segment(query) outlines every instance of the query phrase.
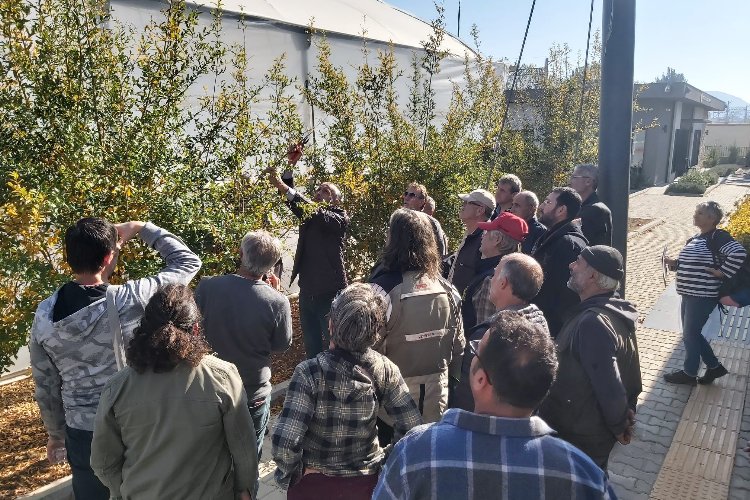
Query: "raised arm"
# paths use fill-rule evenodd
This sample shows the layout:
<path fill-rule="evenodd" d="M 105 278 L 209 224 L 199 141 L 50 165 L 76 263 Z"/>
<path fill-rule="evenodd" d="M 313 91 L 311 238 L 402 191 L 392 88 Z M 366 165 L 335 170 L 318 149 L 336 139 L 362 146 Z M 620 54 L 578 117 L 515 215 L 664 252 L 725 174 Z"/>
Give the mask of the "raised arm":
<path fill-rule="evenodd" d="M 160 286 L 172 283 L 187 285 L 200 269 L 202 263 L 199 257 L 178 237 L 166 230 L 157 226 L 150 222 L 129 222 L 116 225 L 121 238 L 121 243 L 125 243 L 129 239 L 137 235 L 150 247 L 158 251 L 165 262 L 164 266 L 156 275 L 145 278 L 129 281 L 126 285 L 144 306 Z"/>

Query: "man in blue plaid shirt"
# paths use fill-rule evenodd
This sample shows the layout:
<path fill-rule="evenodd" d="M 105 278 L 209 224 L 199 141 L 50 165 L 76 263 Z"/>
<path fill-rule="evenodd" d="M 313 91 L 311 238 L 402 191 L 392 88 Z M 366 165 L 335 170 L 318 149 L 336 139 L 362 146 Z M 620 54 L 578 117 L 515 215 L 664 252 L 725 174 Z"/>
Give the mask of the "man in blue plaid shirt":
<path fill-rule="evenodd" d="M 554 379 L 557 367 L 554 344 L 548 334 L 515 311 L 503 311 L 498 314 L 482 339 L 471 343 L 474 353 L 471 369 L 471 387 L 475 402 L 475 414 L 458 409 L 449 409 L 438 423 L 416 427 L 397 443 L 389 457 L 374 492 L 373 499 L 487 499 L 491 498 L 598 499 L 615 499 L 604 472 L 585 454 L 566 442 L 550 435 L 554 432 L 542 419 L 530 415 L 546 395 Z"/>

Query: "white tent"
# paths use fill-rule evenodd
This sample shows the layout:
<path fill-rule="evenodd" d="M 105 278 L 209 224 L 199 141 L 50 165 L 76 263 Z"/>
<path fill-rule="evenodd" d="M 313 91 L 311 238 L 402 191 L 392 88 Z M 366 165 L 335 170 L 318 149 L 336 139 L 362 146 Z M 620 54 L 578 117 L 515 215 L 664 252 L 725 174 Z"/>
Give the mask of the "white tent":
<path fill-rule="evenodd" d="M 404 106 L 408 97 L 409 79 L 414 54 L 423 55 L 422 41 L 427 40 L 432 33 L 432 27 L 427 23 L 380 0 L 227 0 L 222 2 L 223 24 L 222 39 L 229 44 L 244 44 L 250 58 L 248 73 L 249 79 L 259 82 L 276 58 L 284 54 L 287 75 L 296 79 L 298 85 L 303 85 L 310 75 L 314 75 L 318 52 L 316 42 L 318 37 L 325 36 L 331 48 L 331 60 L 337 66 L 343 68 L 350 80 L 354 82 L 357 67 L 365 61 L 362 49 L 365 44 L 370 51 L 370 63 L 376 63 L 376 50 L 386 50 L 392 45 L 398 65 L 403 74 L 397 82 L 398 93 Z M 441 71 L 433 77 L 432 86 L 435 91 L 436 116 L 439 122 L 448 108 L 454 84 L 461 85 L 464 80 L 465 58 L 474 59 L 475 53 L 460 40 L 446 33 L 441 48 L 450 54 L 441 62 Z M 153 18 L 159 18 L 166 3 L 155 0 L 110 0 L 113 20 L 134 26 L 137 33 Z M 216 1 L 204 2 L 187 2 L 190 6 L 204 12 L 200 18 L 202 23 L 210 23 L 210 11 L 216 7 Z M 298 102 L 306 129 L 318 125 L 312 123 L 311 111 L 299 96 Z M 194 98 L 202 91 L 202 86 L 213 82 L 207 80 L 196 86 Z M 316 31 L 311 37 L 307 30 L 312 23 Z M 500 72 L 505 70 L 504 65 L 497 65 Z M 263 106 L 255 110 L 263 114 Z M 317 114 L 316 121 L 325 120 Z"/>

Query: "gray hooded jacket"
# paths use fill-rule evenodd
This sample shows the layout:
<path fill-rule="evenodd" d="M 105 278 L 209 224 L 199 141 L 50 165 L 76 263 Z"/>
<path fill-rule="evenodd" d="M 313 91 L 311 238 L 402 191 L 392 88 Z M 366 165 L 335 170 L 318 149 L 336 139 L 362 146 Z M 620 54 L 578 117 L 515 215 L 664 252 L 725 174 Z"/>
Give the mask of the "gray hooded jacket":
<path fill-rule="evenodd" d="M 35 397 L 47 432 L 53 438 L 63 440 L 65 433 L 65 425 L 76 429 L 92 431 L 101 391 L 109 378 L 117 371 L 111 329 L 108 321 L 106 297 L 101 299 L 56 322 L 51 319 L 58 291 L 38 305 L 32 327 L 29 345 L 33 377 L 36 385 Z M 159 252 L 166 262 L 165 267 L 155 276 L 129 281 L 117 288 L 114 298 L 118 313 L 125 346 L 132 337 L 133 331 L 139 323 L 147 303 L 159 287 L 171 283 L 187 284 L 201 268 L 201 261 L 178 237 L 148 222 L 140 232 L 140 237 L 145 243 Z"/>

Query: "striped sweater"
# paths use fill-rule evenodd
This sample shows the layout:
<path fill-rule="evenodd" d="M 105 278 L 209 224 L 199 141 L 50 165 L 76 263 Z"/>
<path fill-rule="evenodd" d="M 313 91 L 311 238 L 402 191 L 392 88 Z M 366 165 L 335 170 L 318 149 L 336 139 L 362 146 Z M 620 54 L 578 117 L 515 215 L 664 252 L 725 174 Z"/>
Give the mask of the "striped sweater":
<path fill-rule="evenodd" d="M 746 257 L 746 252 L 742 245 L 733 239 L 729 233 L 723 230 L 718 229 L 712 232 L 698 235 L 690 239 L 679 254 L 676 286 L 678 294 L 683 295 L 702 297 L 718 297 L 718 292 L 723 280 L 712 275 L 705 269 L 717 267 L 727 278 L 731 278 L 736 273 L 743 263 Z M 712 253 L 712 248 L 717 254 Z"/>

